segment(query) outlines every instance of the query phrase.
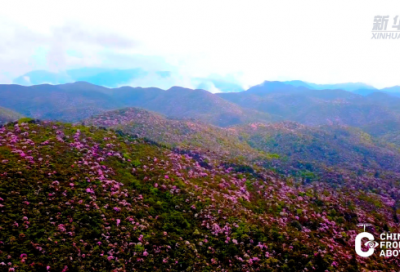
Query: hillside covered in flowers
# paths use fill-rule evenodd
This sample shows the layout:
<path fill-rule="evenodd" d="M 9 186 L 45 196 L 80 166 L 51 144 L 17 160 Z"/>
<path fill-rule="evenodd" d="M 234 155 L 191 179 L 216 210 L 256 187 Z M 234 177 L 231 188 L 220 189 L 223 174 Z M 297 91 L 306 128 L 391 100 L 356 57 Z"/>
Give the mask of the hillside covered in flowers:
<path fill-rule="evenodd" d="M 284 177 L 251 163 L 246 164 L 233 158 L 213 160 L 200 152 L 180 149 L 173 149 L 155 142 L 106 129 L 77 125 L 21 119 L 0 128 L 0 271 L 372 271 L 395 271 L 400 264 L 396 258 L 380 258 L 376 256 L 366 259 L 355 256 L 354 239 L 359 230 L 356 224 L 366 221 L 374 225 L 369 231 L 375 234 L 384 231 L 399 232 L 393 213 L 394 201 L 355 187 L 334 188 L 322 182 L 302 183 L 293 178 Z"/>

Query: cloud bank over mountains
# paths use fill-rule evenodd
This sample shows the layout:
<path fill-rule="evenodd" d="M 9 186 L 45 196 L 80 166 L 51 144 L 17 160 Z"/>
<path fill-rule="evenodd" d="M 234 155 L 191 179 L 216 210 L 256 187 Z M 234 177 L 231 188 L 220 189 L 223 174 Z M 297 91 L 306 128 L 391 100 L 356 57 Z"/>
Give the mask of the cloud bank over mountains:
<path fill-rule="evenodd" d="M 143 87 L 155 87 L 163 89 L 168 89 L 174 86 L 180 86 L 195 89 L 203 89 L 213 93 L 226 92 L 238 92 L 244 90 L 240 84 L 232 77 L 223 77 L 216 75 L 212 75 L 209 77 L 191 77 L 168 71 L 150 71 L 139 68 L 133 69 L 119 69 L 91 68 L 87 68 L 74 69 L 57 72 L 51 72 L 44 70 L 40 70 L 29 72 L 14 79 L 11 83 L 26 86 L 45 84 L 50 84 L 54 85 L 58 84 L 71 83 L 79 81 L 83 81 L 98 85 L 112 88 L 124 86 Z"/>
<path fill-rule="evenodd" d="M 209 78 L 214 75 L 224 78 L 234 75 L 235 83 L 246 89 L 267 79 L 283 81 L 295 79 L 326 84 L 340 82 L 362 82 L 381 88 L 400 84 L 396 73 L 399 59 L 397 42 L 370 40 L 374 16 L 392 10 L 400 10 L 399 2 L 387 1 L 377 6 L 375 2 L 355 1 L 350 3 L 344 2 L 346 9 L 337 2 L 328 4 L 317 1 L 300 2 L 296 1 L 280 2 L 253 1 L 233 4 L 229 1 L 203 1 L 196 3 L 185 1 L 150 1 L 142 2 L 121 0 L 116 4 L 88 0 L 83 2 L 73 0 L 63 3 L 40 0 L 24 4 L 23 10 L 18 4 L 9 4 L 0 10 L 0 83 L 11 83 L 15 78 L 32 71 L 43 70 L 55 73 L 86 67 L 99 67 L 107 69 L 132 69 L 139 68 L 154 73 L 137 82 L 146 86 L 149 80 L 155 80 L 161 88 L 171 84 L 195 88 L 192 81 L 198 78 Z M 221 79 L 213 77 L 213 81 L 205 83 L 214 92 L 221 90 L 217 82 Z M 157 76 L 157 71 L 170 71 L 171 77 Z M 397 13 L 389 14 L 393 18 Z M 358 10 L 362 4 L 363 10 Z"/>

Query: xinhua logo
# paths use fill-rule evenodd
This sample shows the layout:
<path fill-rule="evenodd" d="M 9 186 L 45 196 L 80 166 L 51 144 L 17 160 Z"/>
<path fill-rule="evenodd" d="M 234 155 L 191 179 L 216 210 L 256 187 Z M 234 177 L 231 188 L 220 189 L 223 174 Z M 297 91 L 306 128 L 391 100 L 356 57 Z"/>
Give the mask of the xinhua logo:
<path fill-rule="evenodd" d="M 373 23 L 372 34 L 372 38 L 370 39 L 400 39 L 400 17 L 396 15 L 393 19 L 393 24 L 389 24 L 389 30 L 388 28 L 388 24 L 389 20 L 391 21 L 389 17 L 389 15 L 383 16 L 378 15 L 374 17 Z"/>

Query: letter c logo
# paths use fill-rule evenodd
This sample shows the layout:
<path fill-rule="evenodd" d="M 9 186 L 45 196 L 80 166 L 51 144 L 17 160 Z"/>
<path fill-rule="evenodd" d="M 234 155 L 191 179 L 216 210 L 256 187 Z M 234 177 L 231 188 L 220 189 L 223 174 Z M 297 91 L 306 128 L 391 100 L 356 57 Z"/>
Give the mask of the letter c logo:
<path fill-rule="evenodd" d="M 362 244 L 361 242 L 363 238 L 367 238 L 371 241 L 374 241 L 374 239 L 373 235 L 367 232 L 362 232 L 357 235 L 355 241 L 355 249 L 357 254 L 362 257 L 368 257 L 372 255 L 374 253 L 375 247 L 371 247 L 367 250 L 369 251 L 362 251 Z"/>

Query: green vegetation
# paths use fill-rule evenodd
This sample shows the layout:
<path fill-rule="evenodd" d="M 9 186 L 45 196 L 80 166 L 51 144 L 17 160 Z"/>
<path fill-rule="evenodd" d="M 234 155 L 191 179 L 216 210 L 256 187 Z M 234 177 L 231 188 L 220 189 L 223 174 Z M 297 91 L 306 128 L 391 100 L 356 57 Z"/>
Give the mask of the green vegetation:
<path fill-rule="evenodd" d="M 299 267 L 320 271 L 357 271 L 361 268 L 390 271 L 398 267 L 389 260 L 372 257 L 360 263 L 352 253 L 356 224 L 368 212 L 374 226 L 373 232 L 378 232 L 389 226 L 393 232 L 398 231 L 393 223 L 392 208 L 374 193 L 365 194 L 356 188 L 335 189 L 325 183 L 313 182 L 311 186 L 298 184 L 295 179 L 281 177 L 254 164 L 241 165 L 231 158 L 222 159 L 211 154 L 185 152 L 173 149 L 127 134 L 119 134 L 105 129 L 58 123 L 32 121 L 28 123 L 20 121 L 0 128 L 0 267 L 22 271 L 254 271 L 297 271 Z"/>

